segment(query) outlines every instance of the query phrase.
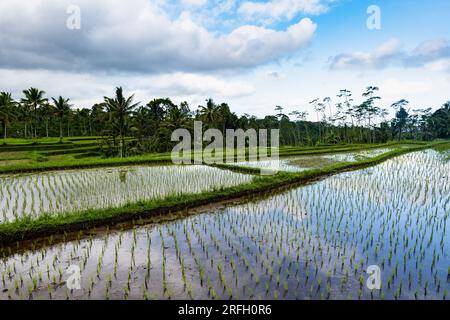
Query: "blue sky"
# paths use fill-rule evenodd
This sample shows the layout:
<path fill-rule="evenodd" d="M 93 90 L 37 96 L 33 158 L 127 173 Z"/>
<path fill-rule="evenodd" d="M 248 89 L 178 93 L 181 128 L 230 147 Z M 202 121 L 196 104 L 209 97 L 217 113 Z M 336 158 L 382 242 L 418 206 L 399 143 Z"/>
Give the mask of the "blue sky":
<path fill-rule="evenodd" d="M 347 48 L 351 50 L 369 50 L 380 42 L 393 37 L 399 37 L 406 45 L 414 47 L 420 42 L 433 38 L 448 37 L 449 28 L 448 23 L 450 16 L 450 1 L 396 0 L 373 1 L 361 0 L 343 0 L 335 3 L 327 13 L 319 16 L 314 19 L 320 27 L 318 31 L 317 48 L 331 53 L 335 50 L 342 50 Z M 366 11 L 369 6 L 374 4 L 380 7 L 382 28 L 375 31 L 367 29 L 366 24 L 367 16 Z"/>
<path fill-rule="evenodd" d="M 51 96 L 61 95 L 71 98 L 76 107 L 89 106 L 113 92 L 115 86 L 120 85 L 142 102 L 161 96 L 171 97 L 175 102 L 188 101 L 193 109 L 210 97 L 219 102 L 227 102 L 237 114 L 250 113 L 259 116 L 271 113 L 276 105 L 282 105 L 288 111 L 305 110 L 314 115 L 308 103 L 311 99 L 329 96 L 335 99 L 340 88 L 351 89 L 357 101 L 366 86 L 373 85 L 380 87 L 381 105 L 386 107 L 398 99 L 405 98 L 411 102 L 411 107 L 438 107 L 450 98 L 450 40 L 448 22 L 450 18 L 450 0 L 386 0 L 382 1 L 346 0 L 133 0 L 126 1 L 112 0 L 33 0 L 27 1 L 3 0 L 0 4 L 0 40 L 4 45 L 0 51 L 0 91 L 10 91 L 19 99 L 22 89 L 31 86 L 41 87 Z M 369 30 L 366 26 L 369 5 L 377 5 L 381 11 L 381 30 Z M 67 29 L 67 20 L 74 17 L 67 10 L 71 4 L 79 9 L 80 28 Z"/>

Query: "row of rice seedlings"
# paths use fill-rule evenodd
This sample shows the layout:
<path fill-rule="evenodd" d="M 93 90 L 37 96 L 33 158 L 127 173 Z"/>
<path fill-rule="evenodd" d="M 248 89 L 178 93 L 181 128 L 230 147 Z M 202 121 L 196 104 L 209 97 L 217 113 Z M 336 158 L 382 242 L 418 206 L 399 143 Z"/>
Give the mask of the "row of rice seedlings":
<path fill-rule="evenodd" d="M 450 271 L 448 223 L 450 182 L 442 175 L 450 170 L 448 162 L 442 162 L 435 152 L 427 151 L 406 155 L 370 169 L 338 175 L 315 184 L 264 199 L 222 209 L 158 226 L 142 226 L 131 230 L 106 233 L 97 238 L 90 237 L 55 245 L 50 237 L 47 246 L 33 248 L 20 254 L 14 254 L 11 248 L 1 249 L 0 269 L 2 290 L 0 297 L 6 299 L 68 298 L 73 299 L 176 299 L 180 298 L 237 299 L 242 298 L 305 299 L 447 299 Z M 70 264 L 81 265 L 81 290 L 66 290 L 64 272 Z M 381 290 L 371 291 L 365 286 L 367 265 L 381 266 Z"/>
<path fill-rule="evenodd" d="M 44 213 L 57 214 L 55 213 L 77 212 L 89 209 L 117 207 L 130 203 L 146 200 L 158 199 L 173 195 L 179 195 L 185 193 L 197 193 L 232 186 L 251 181 L 251 176 L 204 166 L 165 166 L 149 167 L 139 166 L 141 167 L 123 168 L 93 169 L 85 170 L 36 174 L 32 175 L 16 175 L 0 177 L 0 222 L 9 221 L 25 217 L 36 217 Z"/>

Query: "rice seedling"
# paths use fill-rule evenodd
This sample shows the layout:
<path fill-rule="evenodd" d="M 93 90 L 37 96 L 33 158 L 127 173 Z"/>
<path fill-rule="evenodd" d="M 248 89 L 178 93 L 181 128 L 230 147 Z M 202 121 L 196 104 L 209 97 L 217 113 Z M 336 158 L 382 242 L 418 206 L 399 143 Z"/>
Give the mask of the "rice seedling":
<path fill-rule="evenodd" d="M 122 230 L 93 231 L 88 235 L 63 235 L 60 241 L 50 238 L 43 242 L 31 242 L 30 249 L 18 250 L 16 243 L 0 251 L 1 286 L 8 290 L 0 293 L 0 298 L 119 299 L 190 299 L 285 298 L 342 299 L 355 297 L 361 299 L 448 299 L 450 237 L 448 230 L 450 206 L 450 182 L 442 173 L 450 171 L 449 162 L 443 161 L 435 151 L 422 151 L 395 158 L 372 168 L 336 175 L 315 183 L 239 204 L 204 210 L 199 214 L 175 221 L 153 225 L 140 224 L 133 228 Z M 62 277 L 69 263 L 80 264 L 84 290 L 77 295 L 65 290 Z M 382 287 L 379 293 L 366 289 L 366 267 L 372 263 L 381 267 Z M 69 188 L 77 183 L 75 177 L 67 186 L 54 189 Z M 35 195 L 35 207 L 39 198 Z"/>
<path fill-rule="evenodd" d="M 144 200 L 152 200 L 185 193 L 198 193 L 231 186 L 252 181 L 252 176 L 205 166 L 138 166 L 125 168 L 91 169 L 34 174 L 10 175 L 0 176 L 0 223 L 27 217 L 34 218 L 44 214 L 60 214 L 85 211 L 89 209 L 110 208 L 118 207 Z M 121 178 L 125 174 L 126 179 Z M 50 243 L 54 240 L 50 239 Z"/>

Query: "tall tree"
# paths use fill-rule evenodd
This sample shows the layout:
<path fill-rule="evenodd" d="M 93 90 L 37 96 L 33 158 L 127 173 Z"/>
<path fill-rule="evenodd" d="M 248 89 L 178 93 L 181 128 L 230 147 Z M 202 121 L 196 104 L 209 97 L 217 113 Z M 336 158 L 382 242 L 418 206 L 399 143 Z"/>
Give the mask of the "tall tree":
<path fill-rule="evenodd" d="M 76 112 L 76 116 L 79 123 L 80 131 L 81 135 L 85 136 L 88 134 L 90 122 L 90 114 L 91 110 L 86 108 L 82 108 L 84 109 L 77 109 Z"/>
<path fill-rule="evenodd" d="M 23 91 L 23 93 L 25 96 L 23 100 L 22 99 L 23 103 L 27 104 L 33 108 L 34 114 L 34 130 L 33 134 L 34 138 L 37 138 L 37 134 L 38 112 L 38 108 L 48 100 L 44 97 L 45 93 L 46 92 L 32 87 L 28 89 Z"/>
<path fill-rule="evenodd" d="M 409 103 L 407 100 L 403 99 L 400 100 L 392 104 L 391 107 L 397 110 L 395 116 L 395 125 L 397 129 L 398 133 L 398 141 L 402 140 L 402 137 L 403 129 L 407 122 L 409 115 L 405 108 Z"/>
<path fill-rule="evenodd" d="M 70 108 L 71 106 L 69 103 L 70 99 L 65 99 L 61 96 L 59 96 L 58 99 L 52 98 L 54 107 L 55 109 L 55 115 L 58 117 L 59 121 L 60 141 L 61 143 L 63 139 L 63 122 L 64 116 L 65 116 L 70 112 Z"/>
<path fill-rule="evenodd" d="M 381 99 L 380 97 L 375 95 L 375 94 L 379 89 L 378 87 L 374 86 L 370 86 L 365 89 L 367 90 L 362 94 L 362 96 L 367 99 L 362 103 L 361 107 L 364 114 L 367 119 L 369 129 L 373 129 L 372 126 L 372 122 L 373 118 L 377 116 L 380 112 L 380 108 L 375 105 L 375 100 L 377 100 Z M 374 130 L 369 130 L 369 142 L 372 142 L 373 138 L 373 134 Z"/>
<path fill-rule="evenodd" d="M 214 101 L 210 98 L 206 100 L 206 106 L 199 106 L 199 114 L 201 119 L 206 122 L 206 123 L 210 128 L 215 126 L 220 118 L 220 111 L 219 107 L 214 103 Z"/>
<path fill-rule="evenodd" d="M 306 136 L 306 144 L 309 145 L 311 141 L 311 139 L 309 133 L 308 127 L 306 123 L 306 119 L 308 115 L 308 112 L 304 111 L 295 110 L 288 114 L 295 117 L 297 121 L 296 120 L 296 124 L 298 135 L 298 139 L 301 140 L 302 140 L 301 134 L 300 127 L 299 128 L 300 121 L 303 122 Z"/>
<path fill-rule="evenodd" d="M 343 99 L 342 105 L 341 103 L 337 109 L 338 109 L 338 117 L 342 120 L 342 124 L 344 127 L 344 132 L 345 140 L 350 143 L 349 135 L 347 131 L 347 118 L 350 117 L 351 123 L 351 128 L 353 135 L 354 133 L 354 114 L 352 104 L 353 100 L 351 91 L 347 89 L 341 89 L 337 97 Z"/>
<path fill-rule="evenodd" d="M 45 130 L 46 136 L 48 139 L 49 135 L 49 122 L 52 116 L 54 115 L 55 109 L 52 105 L 48 103 L 44 103 L 39 110 L 40 115 L 41 117 L 44 121 L 45 125 Z"/>
<path fill-rule="evenodd" d="M 312 105 L 316 113 L 318 125 L 319 125 L 319 137 L 318 141 L 321 142 L 323 134 L 322 133 L 322 122 L 319 117 L 319 114 L 324 112 L 325 110 L 325 106 L 323 103 L 319 102 L 319 100 L 318 98 L 309 102 L 310 105 Z"/>
<path fill-rule="evenodd" d="M 14 109 L 16 105 L 16 103 L 12 98 L 11 93 L 4 92 L 0 92 L 0 119 L 2 120 L 3 126 L 3 136 L 4 144 L 6 144 L 7 134 L 7 128 L 10 123 L 11 120 L 14 116 Z"/>
<path fill-rule="evenodd" d="M 23 127 L 23 136 L 24 138 L 28 138 L 28 130 L 31 126 L 29 125 L 31 121 L 30 113 L 30 106 L 22 102 L 18 102 L 16 107 L 17 119 L 22 123 Z M 32 133 L 29 135 L 32 136 Z"/>
<path fill-rule="evenodd" d="M 127 98 L 123 95 L 123 91 L 122 87 L 116 87 L 116 93 L 114 98 L 104 97 L 104 100 L 109 114 L 110 114 L 113 127 L 117 131 L 120 141 L 120 157 L 124 157 L 125 153 L 125 135 L 129 125 L 129 118 L 133 111 L 140 103 L 133 103 L 134 94 Z"/>
<path fill-rule="evenodd" d="M 433 138 L 441 138 L 446 139 L 450 138 L 450 101 L 448 101 L 439 109 L 433 113 L 430 117 L 428 121 L 430 127 L 433 132 Z"/>
<path fill-rule="evenodd" d="M 175 130 L 179 128 L 190 128 L 191 126 L 190 110 L 186 103 L 181 103 L 180 107 L 176 106 L 176 105 L 168 110 L 164 125 L 171 131 Z"/>

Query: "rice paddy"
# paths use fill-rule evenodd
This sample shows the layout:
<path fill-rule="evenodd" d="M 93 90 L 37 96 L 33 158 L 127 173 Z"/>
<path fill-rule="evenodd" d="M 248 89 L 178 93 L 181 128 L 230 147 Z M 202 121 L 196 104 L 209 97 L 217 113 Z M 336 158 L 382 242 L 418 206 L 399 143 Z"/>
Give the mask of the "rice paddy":
<path fill-rule="evenodd" d="M 232 186 L 251 181 L 252 176 L 205 166 L 177 166 L 139 166 L 62 171 L 34 174 L 6 175 L 0 176 L 0 223 L 26 217 L 34 218 L 44 214 L 52 214 L 78 212 L 90 209 L 101 209 L 117 207 L 136 202 L 155 199 L 161 199 L 168 196 L 191 193 L 198 193 Z"/>
<path fill-rule="evenodd" d="M 313 168 L 319 168 L 341 162 L 355 162 L 376 157 L 397 148 L 380 148 L 376 149 L 361 150 L 354 152 L 339 153 L 311 156 L 295 156 L 285 157 L 275 160 L 248 161 L 244 162 L 239 162 L 234 165 L 252 168 L 260 168 L 268 170 L 274 170 L 290 172 L 301 172 Z"/>
<path fill-rule="evenodd" d="M 447 230 L 450 226 L 450 164 L 447 153 L 428 150 L 403 155 L 367 169 L 336 175 L 312 184 L 241 204 L 207 209 L 194 216 L 168 223 L 146 225 L 99 232 L 80 232 L 72 239 L 64 237 L 60 243 L 49 237 L 44 242 L 32 241 L 29 248 L 3 247 L 0 256 L 0 299 L 266 299 L 448 299 L 450 284 L 450 236 Z M 381 290 L 370 290 L 366 287 L 367 267 L 376 264 L 381 270 Z M 74 265 L 80 268 L 80 290 L 71 290 L 64 284 L 69 276 L 67 268 Z"/>

